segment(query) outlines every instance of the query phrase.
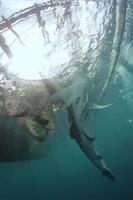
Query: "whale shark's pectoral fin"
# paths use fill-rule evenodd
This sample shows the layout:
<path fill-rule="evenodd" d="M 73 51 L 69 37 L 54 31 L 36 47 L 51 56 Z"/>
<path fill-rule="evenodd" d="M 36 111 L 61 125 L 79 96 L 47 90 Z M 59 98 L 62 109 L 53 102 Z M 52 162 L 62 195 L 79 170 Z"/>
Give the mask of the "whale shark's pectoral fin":
<path fill-rule="evenodd" d="M 88 107 L 90 108 L 88 109 L 103 109 L 111 106 L 112 104 L 103 105 L 99 105 L 94 103 Z"/>
<path fill-rule="evenodd" d="M 67 87 L 61 90 L 56 92 L 50 96 L 50 100 L 52 103 L 56 103 L 56 102 L 60 101 L 64 102 L 66 106 L 70 106 L 74 101 L 76 98 L 77 100 L 77 96 L 75 96 L 73 91 L 74 91 L 73 85 L 68 87 Z"/>
<path fill-rule="evenodd" d="M 65 89 L 67 88 L 65 88 L 61 90 L 56 92 L 50 96 L 50 100 L 51 102 L 55 102 L 59 100 L 61 100 L 65 102 L 65 96 L 68 96 L 69 90 L 69 88 Z"/>

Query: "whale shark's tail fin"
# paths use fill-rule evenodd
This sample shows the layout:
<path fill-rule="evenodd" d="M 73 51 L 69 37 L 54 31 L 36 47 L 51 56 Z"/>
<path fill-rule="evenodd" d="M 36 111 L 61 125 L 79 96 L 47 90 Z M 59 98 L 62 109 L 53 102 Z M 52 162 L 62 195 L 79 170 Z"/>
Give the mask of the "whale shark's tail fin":
<path fill-rule="evenodd" d="M 107 177 L 111 180 L 115 182 L 116 180 L 116 179 L 112 172 L 107 168 L 106 167 L 103 171 L 103 176 Z"/>

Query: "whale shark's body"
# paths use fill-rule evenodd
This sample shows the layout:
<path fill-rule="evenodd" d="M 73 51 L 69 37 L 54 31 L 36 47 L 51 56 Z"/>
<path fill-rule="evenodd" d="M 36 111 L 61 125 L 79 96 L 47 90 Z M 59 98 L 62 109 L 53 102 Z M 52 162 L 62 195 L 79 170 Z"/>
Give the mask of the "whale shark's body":
<path fill-rule="evenodd" d="M 103 175 L 109 177 L 114 182 L 115 178 L 111 171 L 107 168 L 102 159 L 102 158 L 96 151 L 93 144 L 94 138 L 88 135 L 80 123 L 80 119 L 84 111 L 90 109 L 99 109 L 104 108 L 110 106 L 99 106 L 93 103 L 89 102 L 88 83 L 88 78 L 86 74 L 81 71 L 76 72 L 71 85 L 66 87 L 63 82 L 56 79 L 47 79 L 36 81 L 26 81 L 18 79 L 15 80 L 17 93 L 16 95 L 12 89 L 11 92 L 7 86 L 3 89 L 5 96 L 4 101 L 0 109 L 1 116 L 6 117 L 15 117 L 23 128 L 36 140 L 39 142 L 43 142 L 48 134 L 54 127 L 54 117 L 55 107 L 59 109 L 61 108 L 60 103 L 65 105 L 66 111 L 68 112 L 68 116 L 70 124 L 70 129 L 69 131 L 71 138 L 75 139 L 78 144 L 82 150 L 85 154 L 96 167 L 101 171 Z M 79 77 L 79 79 L 76 78 Z"/>

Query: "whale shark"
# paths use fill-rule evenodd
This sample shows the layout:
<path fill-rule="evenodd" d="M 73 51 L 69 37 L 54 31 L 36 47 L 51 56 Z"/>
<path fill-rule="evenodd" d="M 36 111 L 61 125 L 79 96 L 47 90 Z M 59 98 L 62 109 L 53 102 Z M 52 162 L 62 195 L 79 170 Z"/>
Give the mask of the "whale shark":
<path fill-rule="evenodd" d="M 62 82 L 55 79 L 56 78 L 32 81 L 25 80 L 15 79 L 15 82 L 17 86 L 17 90 L 21 95 L 15 95 L 14 90 L 9 90 L 7 86 L 1 91 L 5 93 L 4 100 L 1 105 L 0 114 L 1 117 L 11 117 L 16 118 L 23 129 L 35 140 L 42 143 L 50 132 L 50 131 L 55 129 L 54 114 L 55 108 L 60 109 L 64 106 L 67 113 L 70 125 L 69 133 L 71 138 L 76 140 L 77 143 L 81 149 L 84 153 L 95 166 L 97 168 L 101 171 L 103 175 L 109 178 L 113 181 L 115 181 L 115 177 L 109 168 L 105 164 L 103 160 L 101 155 L 98 154 L 94 146 L 94 142 L 95 138 L 89 135 L 88 131 L 84 127 L 81 123 L 82 114 L 85 112 L 90 112 L 94 109 L 104 109 L 112 105 L 111 104 L 103 105 L 99 105 L 90 100 L 92 94 L 91 87 L 88 76 L 82 71 L 78 70 L 73 75 L 71 84 L 67 86 Z"/>

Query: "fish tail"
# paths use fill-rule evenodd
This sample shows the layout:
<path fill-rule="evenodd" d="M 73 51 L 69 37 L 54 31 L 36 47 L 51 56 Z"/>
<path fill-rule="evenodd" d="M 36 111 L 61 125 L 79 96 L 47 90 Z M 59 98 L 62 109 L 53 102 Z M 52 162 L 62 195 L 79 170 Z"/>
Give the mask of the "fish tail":
<path fill-rule="evenodd" d="M 116 181 L 116 179 L 113 173 L 107 168 L 105 168 L 102 173 L 104 177 L 107 177 L 114 182 Z"/>

